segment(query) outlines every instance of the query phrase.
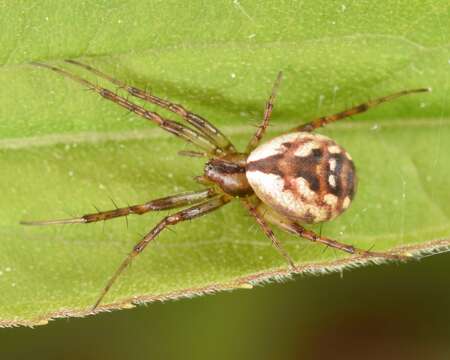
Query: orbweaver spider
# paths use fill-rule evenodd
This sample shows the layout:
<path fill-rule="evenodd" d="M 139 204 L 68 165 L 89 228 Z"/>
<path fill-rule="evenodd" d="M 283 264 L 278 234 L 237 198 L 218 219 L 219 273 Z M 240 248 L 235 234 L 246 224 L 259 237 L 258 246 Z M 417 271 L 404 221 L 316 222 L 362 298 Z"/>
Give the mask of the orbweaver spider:
<path fill-rule="evenodd" d="M 94 91 L 104 98 L 154 123 L 163 129 L 196 146 L 201 151 L 181 151 L 181 155 L 207 158 L 203 174 L 194 179 L 207 188 L 203 190 L 182 193 L 123 208 L 84 215 L 77 218 L 43 221 L 21 222 L 27 225 L 70 224 L 95 222 L 133 214 L 141 215 L 148 212 L 184 207 L 184 209 L 165 217 L 137 243 L 107 283 L 93 307 L 95 310 L 120 274 L 158 235 L 162 231 L 169 226 L 205 215 L 220 208 L 234 199 L 238 199 L 256 221 L 277 250 L 286 260 L 291 268 L 295 269 L 295 263 L 277 239 L 269 224 L 277 225 L 283 230 L 311 241 L 350 253 L 362 256 L 403 260 L 408 256 L 363 250 L 325 237 L 305 228 L 301 224 L 309 224 L 332 220 L 348 208 L 354 196 L 357 182 L 354 164 L 349 154 L 330 138 L 311 133 L 316 129 L 328 124 L 365 111 L 384 102 L 409 94 L 429 91 L 425 88 L 402 91 L 364 103 L 333 115 L 321 117 L 294 128 L 288 132 L 260 145 L 269 123 L 277 90 L 283 75 L 279 73 L 265 107 L 263 120 L 250 140 L 245 152 L 239 152 L 222 132 L 205 119 L 176 104 L 124 83 L 88 65 L 72 60 L 65 60 L 70 64 L 81 67 L 127 91 L 130 95 L 159 106 L 178 115 L 191 126 L 167 119 L 154 112 L 148 110 L 107 89 L 94 84 L 61 68 L 42 63 L 33 64 L 53 71 L 71 79 Z"/>

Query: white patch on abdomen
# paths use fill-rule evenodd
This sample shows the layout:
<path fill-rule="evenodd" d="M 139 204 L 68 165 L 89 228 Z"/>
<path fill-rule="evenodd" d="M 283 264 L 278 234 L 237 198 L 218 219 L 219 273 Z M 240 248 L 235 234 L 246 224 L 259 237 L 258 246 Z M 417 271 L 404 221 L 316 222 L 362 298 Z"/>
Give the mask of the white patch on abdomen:
<path fill-rule="evenodd" d="M 254 150 L 252 151 L 247 160 L 247 162 L 251 162 L 266 158 L 271 156 L 280 154 L 284 153 L 286 149 L 284 148 L 282 144 L 287 143 L 291 143 L 297 140 L 306 139 L 314 139 L 314 135 L 307 133 L 292 133 L 279 136 L 266 143 L 259 146 Z"/>
<path fill-rule="evenodd" d="M 302 177 L 299 177 L 294 180 L 297 192 L 301 195 L 306 199 L 311 200 L 315 199 L 317 197 L 317 193 L 311 190 L 308 181 Z"/>
<path fill-rule="evenodd" d="M 318 207 L 314 200 L 303 200 L 296 196 L 292 191 L 284 189 L 285 182 L 280 176 L 272 174 L 268 174 L 258 171 L 247 171 L 247 179 L 258 197 L 265 203 L 281 214 L 286 216 L 294 220 L 303 221 L 307 221 L 304 219 L 312 220 L 312 222 L 320 222 L 328 219 L 328 213 L 324 207 Z M 312 197 L 317 194 L 310 190 L 305 180 L 301 178 L 295 179 L 300 193 Z"/>
<path fill-rule="evenodd" d="M 300 157 L 305 157 L 310 155 L 313 149 L 316 149 L 320 147 L 320 144 L 314 141 L 311 141 L 306 143 L 301 146 L 295 151 L 294 155 Z"/>

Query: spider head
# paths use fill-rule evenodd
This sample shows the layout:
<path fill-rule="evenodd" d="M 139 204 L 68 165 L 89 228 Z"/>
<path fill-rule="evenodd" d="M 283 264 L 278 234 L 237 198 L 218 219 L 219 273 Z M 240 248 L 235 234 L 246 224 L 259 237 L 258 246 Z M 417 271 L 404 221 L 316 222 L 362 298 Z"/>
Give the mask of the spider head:
<path fill-rule="evenodd" d="M 215 158 L 207 162 L 204 169 L 204 174 L 206 178 L 215 183 L 227 194 L 233 196 L 246 196 L 254 193 L 247 180 L 246 173 L 246 161 L 247 155 L 243 154 L 235 154 L 237 153 L 227 155 L 221 158 Z"/>

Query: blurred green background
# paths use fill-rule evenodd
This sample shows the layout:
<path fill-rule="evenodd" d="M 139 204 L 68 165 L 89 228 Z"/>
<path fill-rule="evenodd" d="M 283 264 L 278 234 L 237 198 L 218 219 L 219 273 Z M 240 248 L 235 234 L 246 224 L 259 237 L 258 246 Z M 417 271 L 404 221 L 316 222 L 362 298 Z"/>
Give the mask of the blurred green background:
<path fill-rule="evenodd" d="M 172 358 L 205 359 L 411 359 L 444 360 L 450 358 L 450 290 L 448 278 L 450 255 L 441 255 L 424 259 L 417 263 L 364 268 L 320 277 L 296 277 L 294 281 L 267 285 L 253 289 L 164 303 L 155 303 L 135 309 L 97 315 L 91 318 L 77 319 L 59 319 L 43 327 L 34 328 L 0 329 L 1 359 L 167 359 Z"/>

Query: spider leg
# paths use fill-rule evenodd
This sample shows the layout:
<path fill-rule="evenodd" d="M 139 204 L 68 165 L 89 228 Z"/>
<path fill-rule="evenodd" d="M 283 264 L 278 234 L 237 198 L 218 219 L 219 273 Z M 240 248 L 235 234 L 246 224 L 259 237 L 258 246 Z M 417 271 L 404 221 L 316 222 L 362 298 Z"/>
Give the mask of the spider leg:
<path fill-rule="evenodd" d="M 278 74 L 272 89 L 271 95 L 266 103 L 263 120 L 255 133 L 248 144 L 246 149 L 246 153 L 250 153 L 254 149 L 255 149 L 263 137 L 267 129 L 272 112 L 277 91 L 281 82 L 282 78 L 282 74 L 281 70 Z"/>
<path fill-rule="evenodd" d="M 96 309 L 118 277 L 123 271 L 132 261 L 132 260 L 144 250 L 148 244 L 156 238 L 163 230 L 169 226 L 174 225 L 180 222 L 193 219 L 202 216 L 219 208 L 231 200 L 231 198 L 225 195 L 220 197 L 213 198 L 197 205 L 168 216 L 164 218 L 148 233 L 143 237 L 141 241 L 134 246 L 133 249 L 121 264 L 107 283 L 93 307 L 92 310 Z"/>
<path fill-rule="evenodd" d="M 206 137 L 213 141 L 218 147 L 227 152 L 234 153 L 236 150 L 233 145 L 223 133 L 208 121 L 200 116 L 187 110 L 182 106 L 158 97 L 140 89 L 129 85 L 104 73 L 99 70 L 94 68 L 89 65 L 73 60 L 65 60 L 66 62 L 83 68 L 99 76 L 124 89 L 131 95 L 166 109 L 182 117 L 183 119 L 196 128 Z"/>
<path fill-rule="evenodd" d="M 142 107 L 135 104 L 107 89 L 94 84 L 63 69 L 43 63 L 37 63 L 35 62 L 31 65 L 47 68 L 73 80 L 83 85 L 87 88 L 94 91 L 104 98 L 111 101 L 128 110 L 144 118 L 153 122 L 164 130 L 177 136 L 197 146 L 211 154 L 221 154 L 223 151 L 209 139 L 199 132 L 175 121 L 164 118 L 155 112 L 149 111 Z"/>
<path fill-rule="evenodd" d="M 267 237 L 271 240 L 273 245 L 280 255 L 284 257 L 290 266 L 291 268 L 295 270 L 295 264 L 293 260 L 278 240 L 273 232 L 265 220 L 264 215 L 260 214 L 256 207 L 252 204 L 251 204 L 249 200 L 243 198 L 242 203 L 247 210 L 252 215 Z"/>
<path fill-rule="evenodd" d="M 194 151 L 186 150 L 182 150 L 178 152 L 178 155 L 188 157 L 198 157 L 196 158 L 208 157 L 208 154 L 206 153 Z"/>
<path fill-rule="evenodd" d="M 217 195 L 213 189 L 204 190 L 195 192 L 188 192 L 166 197 L 153 200 L 145 203 L 116 209 L 107 211 L 100 211 L 96 213 L 88 214 L 76 218 L 41 221 L 22 221 L 21 225 L 46 225 L 63 224 L 88 223 L 109 220 L 118 217 L 127 216 L 131 214 L 141 215 L 151 211 L 158 211 L 176 208 L 198 203 L 202 201 Z"/>
<path fill-rule="evenodd" d="M 305 239 L 325 245 L 332 248 L 346 252 L 350 254 L 359 255 L 365 257 L 380 258 L 404 261 L 411 258 L 410 254 L 398 255 L 385 252 L 376 252 L 360 249 L 350 245 L 330 239 L 305 228 L 296 222 L 289 219 L 271 210 L 269 210 L 264 213 L 264 218 L 270 223 L 276 224 L 285 231 L 299 236 Z"/>
<path fill-rule="evenodd" d="M 393 260 L 398 260 L 403 261 L 407 260 L 411 257 L 407 255 L 397 255 L 384 252 L 377 252 L 360 249 L 350 245 L 336 241 L 320 235 L 310 230 L 305 229 L 304 227 L 297 223 L 291 223 L 289 227 L 292 232 L 305 239 L 315 242 L 320 243 L 332 248 L 346 252 L 350 254 L 355 254 L 360 255 L 364 257 L 376 257 L 388 259 Z"/>
<path fill-rule="evenodd" d="M 290 132 L 311 132 L 318 128 L 319 128 L 328 124 L 345 118 L 351 116 L 368 111 L 368 110 L 385 102 L 393 100 L 399 97 L 415 93 L 427 92 L 431 90 L 428 88 L 422 88 L 418 89 L 414 89 L 401 91 L 387 96 L 382 97 L 363 103 L 351 108 L 335 114 L 317 118 L 308 123 L 301 125 L 290 130 Z"/>

